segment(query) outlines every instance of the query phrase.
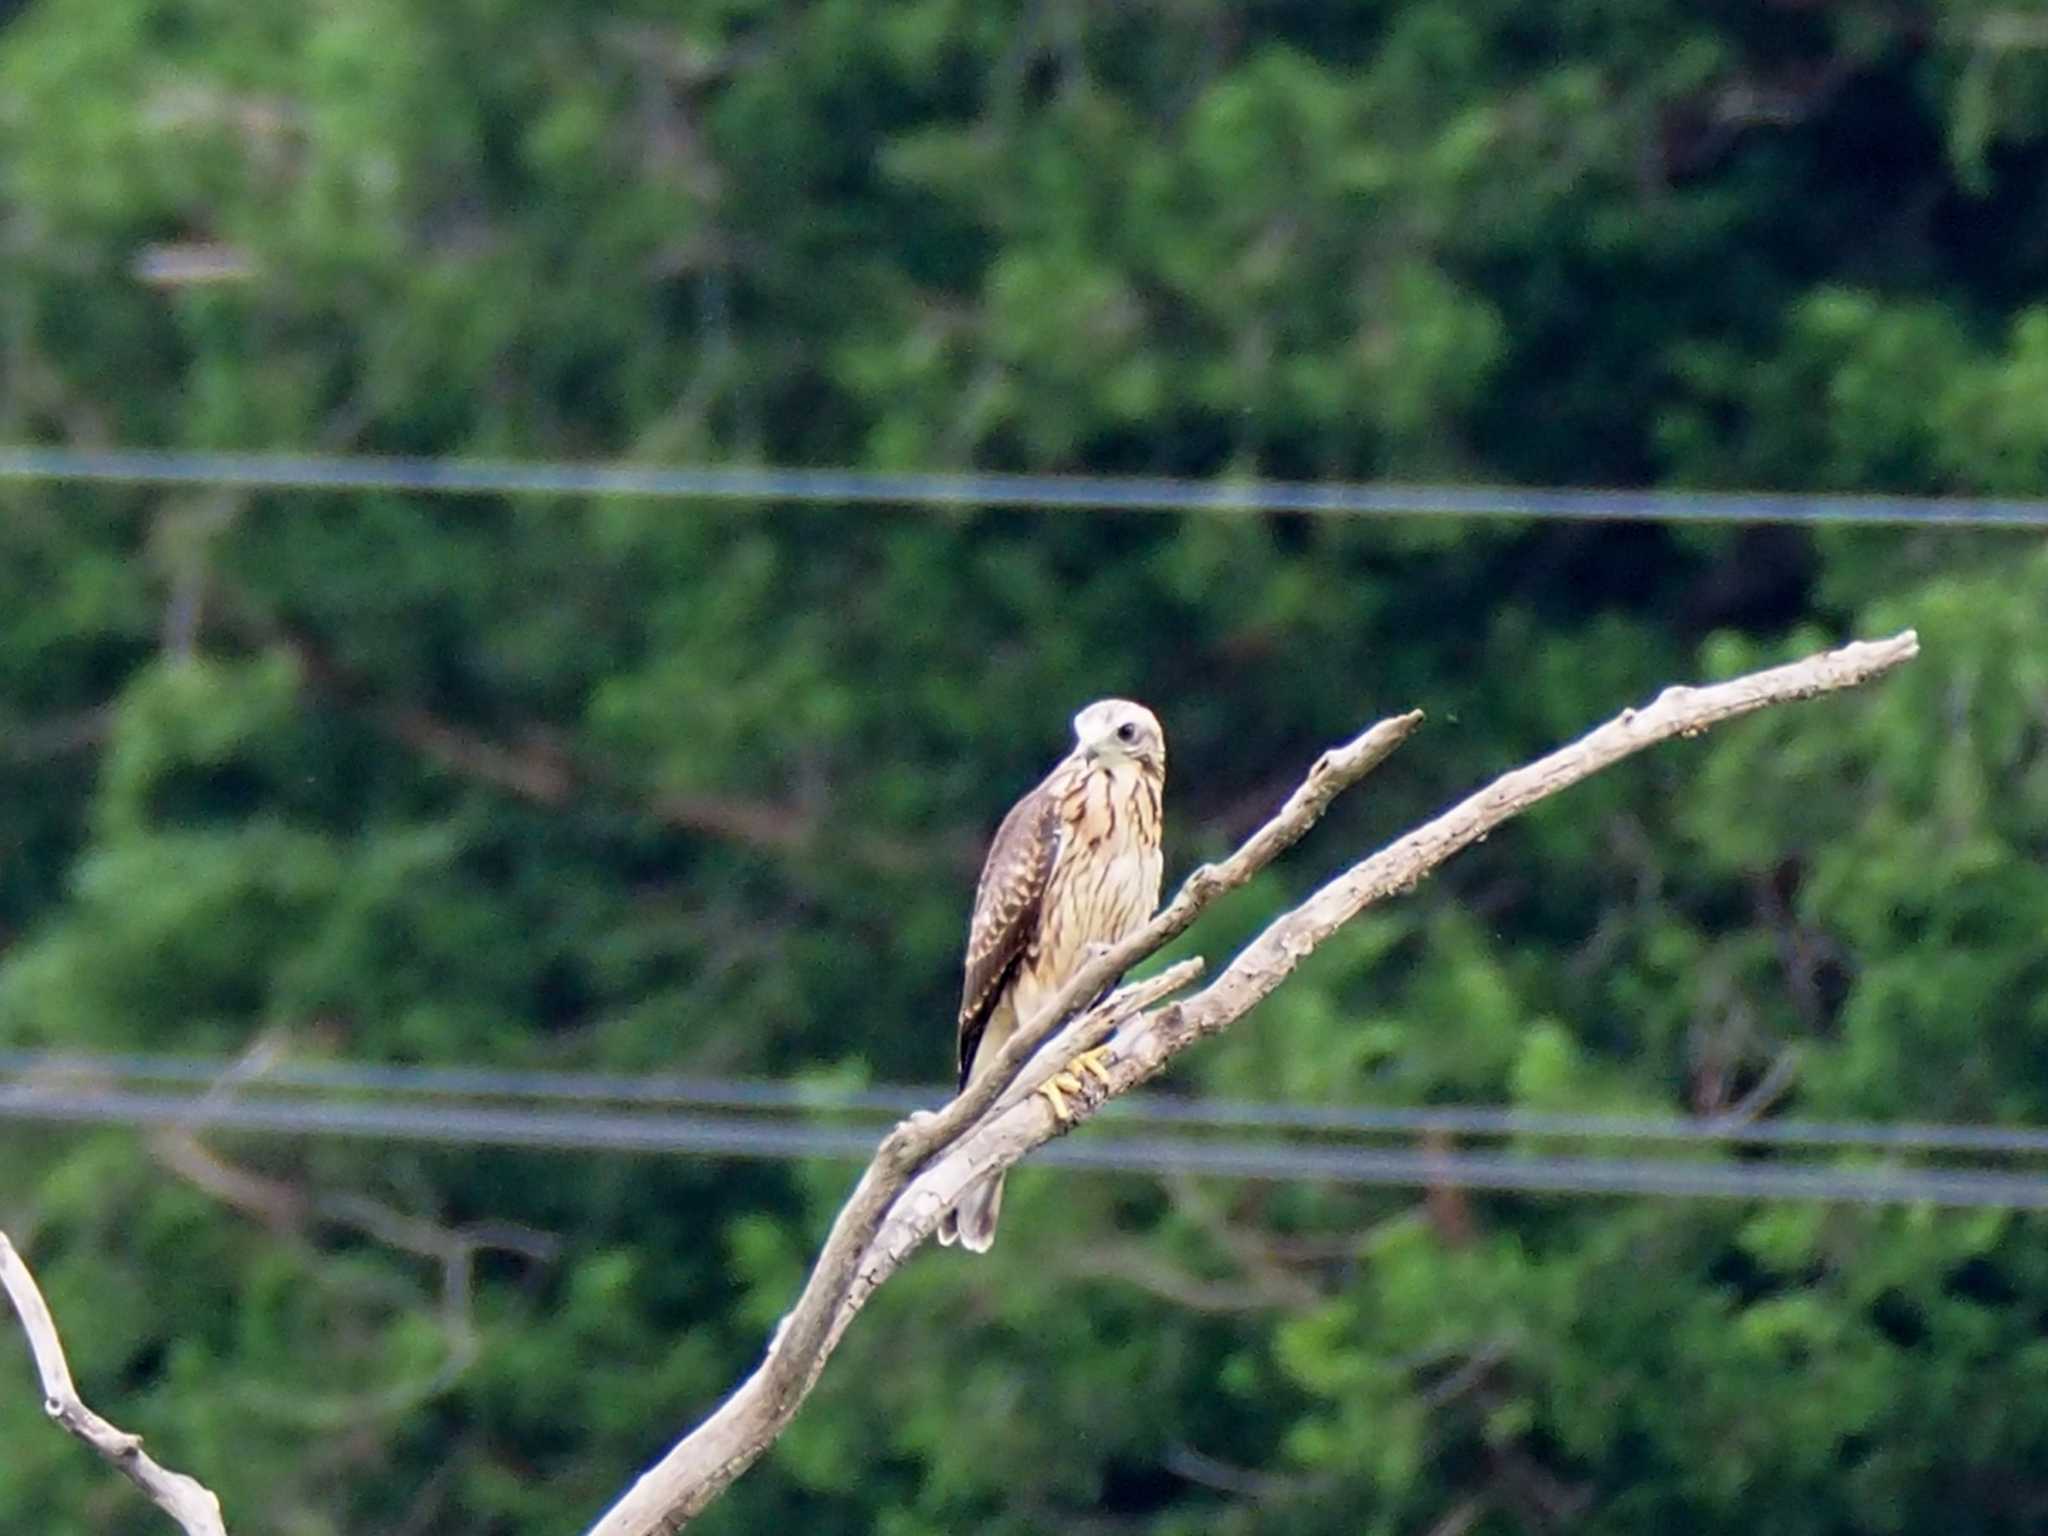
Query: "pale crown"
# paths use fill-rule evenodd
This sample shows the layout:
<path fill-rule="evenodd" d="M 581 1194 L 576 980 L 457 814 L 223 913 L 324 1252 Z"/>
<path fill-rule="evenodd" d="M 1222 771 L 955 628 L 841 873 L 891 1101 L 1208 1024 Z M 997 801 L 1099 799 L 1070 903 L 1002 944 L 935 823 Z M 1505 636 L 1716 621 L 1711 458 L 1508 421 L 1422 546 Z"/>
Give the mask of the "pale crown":
<path fill-rule="evenodd" d="M 1121 699 L 1105 699 L 1088 705 L 1074 717 L 1073 725 L 1078 748 L 1092 759 L 1106 762 L 1133 761 L 1163 770 L 1165 753 L 1162 725 L 1150 710 L 1137 703 Z"/>

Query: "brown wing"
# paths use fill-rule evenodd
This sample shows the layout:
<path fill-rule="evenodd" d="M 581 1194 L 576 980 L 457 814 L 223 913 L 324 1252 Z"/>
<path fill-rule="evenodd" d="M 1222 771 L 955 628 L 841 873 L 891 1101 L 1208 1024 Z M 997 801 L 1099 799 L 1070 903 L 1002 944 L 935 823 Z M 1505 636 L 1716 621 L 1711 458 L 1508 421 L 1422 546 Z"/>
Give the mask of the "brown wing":
<path fill-rule="evenodd" d="M 959 1085 L 964 1088 L 974 1056 L 994 1007 L 1038 925 L 1041 903 L 1057 853 L 1059 826 L 1056 797 L 1048 780 L 1018 802 L 1004 818 L 994 837 L 980 877 L 970 927 L 961 1007 L 958 1018 Z"/>

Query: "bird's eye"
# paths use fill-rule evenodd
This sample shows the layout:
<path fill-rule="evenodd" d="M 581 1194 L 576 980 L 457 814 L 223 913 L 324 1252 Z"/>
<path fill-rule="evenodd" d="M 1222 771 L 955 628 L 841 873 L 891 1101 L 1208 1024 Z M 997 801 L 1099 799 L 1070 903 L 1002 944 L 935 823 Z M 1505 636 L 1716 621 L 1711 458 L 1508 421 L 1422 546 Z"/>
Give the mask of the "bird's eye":
<path fill-rule="evenodd" d="M 1134 722 L 1126 722 L 1118 727 L 1116 734 L 1119 740 L 1127 744 L 1133 743 L 1137 740 L 1138 730 Z"/>

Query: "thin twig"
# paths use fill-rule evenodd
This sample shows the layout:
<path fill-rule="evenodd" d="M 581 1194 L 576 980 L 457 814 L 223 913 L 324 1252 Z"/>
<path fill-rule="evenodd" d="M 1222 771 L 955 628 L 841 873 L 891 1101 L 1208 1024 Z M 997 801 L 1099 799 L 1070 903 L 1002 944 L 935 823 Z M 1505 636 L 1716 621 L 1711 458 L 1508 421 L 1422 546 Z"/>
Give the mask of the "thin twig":
<path fill-rule="evenodd" d="M 140 1437 L 120 1430 L 85 1405 L 76 1391 L 55 1322 L 29 1268 L 5 1233 L 0 1231 L 0 1280 L 19 1316 L 41 1379 L 48 1415 L 128 1477 L 190 1536 L 226 1536 L 219 1500 L 208 1488 L 186 1475 L 165 1469 L 143 1450 Z"/>

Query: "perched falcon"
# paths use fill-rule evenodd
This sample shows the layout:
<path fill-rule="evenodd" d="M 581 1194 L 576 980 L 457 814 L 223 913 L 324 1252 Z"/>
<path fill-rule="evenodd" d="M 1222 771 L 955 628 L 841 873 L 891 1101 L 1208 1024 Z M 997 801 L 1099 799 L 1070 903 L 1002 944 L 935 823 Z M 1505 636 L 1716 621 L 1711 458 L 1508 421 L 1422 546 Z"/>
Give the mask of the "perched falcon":
<path fill-rule="evenodd" d="M 1166 753 L 1161 726 L 1149 709 L 1112 698 L 1086 706 L 1073 720 L 1076 748 L 1006 815 L 996 833 L 978 883 L 970 929 L 958 1030 L 960 1086 L 969 1085 L 1022 1023 L 1030 1023 L 1087 958 L 1091 947 L 1116 942 L 1144 923 L 1157 907 L 1161 884 L 1161 806 Z M 1001 1196 L 1001 1174 L 969 1186 L 938 1228 L 940 1240 L 981 1253 L 992 1244 Z M 1102 1075 L 1100 1053 L 1084 1053 L 1074 1064 Z M 1056 1113 L 1066 1112 L 1057 1088 L 1046 1094 Z"/>

